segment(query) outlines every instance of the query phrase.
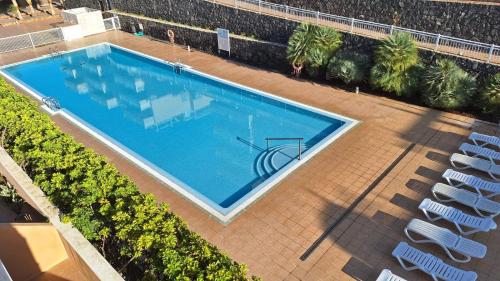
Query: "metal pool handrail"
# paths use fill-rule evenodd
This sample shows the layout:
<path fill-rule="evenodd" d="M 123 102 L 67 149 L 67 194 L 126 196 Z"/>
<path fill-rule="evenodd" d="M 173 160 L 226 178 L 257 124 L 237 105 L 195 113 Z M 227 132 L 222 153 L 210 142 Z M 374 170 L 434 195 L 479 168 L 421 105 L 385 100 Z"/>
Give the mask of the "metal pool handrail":
<path fill-rule="evenodd" d="M 304 138 L 275 138 L 267 137 L 269 138 L 265 138 L 266 142 L 267 152 L 269 149 L 269 141 L 278 140 L 298 140 L 298 160 L 301 160 L 302 148 L 301 149 L 302 144 L 302 140 L 303 142 Z"/>

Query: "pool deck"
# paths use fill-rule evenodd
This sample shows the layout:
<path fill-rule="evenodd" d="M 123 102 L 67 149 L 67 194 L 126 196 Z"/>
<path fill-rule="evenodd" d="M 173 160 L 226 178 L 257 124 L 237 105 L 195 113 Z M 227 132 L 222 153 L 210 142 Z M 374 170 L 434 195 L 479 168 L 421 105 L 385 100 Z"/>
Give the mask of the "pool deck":
<path fill-rule="evenodd" d="M 450 166 L 448 159 L 472 130 L 500 136 L 499 127 L 462 116 L 411 105 L 386 98 L 349 92 L 330 86 L 291 78 L 281 74 L 251 67 L 200 52 L 188 52 L 184 49 L 143 37 L 139 38 L 120 31 L 113 31 L 71 42 L 0 55 L 0 64 L 3 65 L 40 56 L 56 46 L 61 50 L 71 49 L 101 42 L 109 42 L 170 61 L 180 60 L 198 70 L 238 83 L 362 121 L 359 125 L 344 135 L 294 172 L 227 225 L 221 224 L 203 211 L 61 117 L 55 116 L 54 121 L 65 131 L 113 162 L 121 172 L 132 178 L 144 192 L 151 192 L 160 200 L 168 203 L 173 211 L 187 221 L 191 228 L 219 247 L 237 261 L 247 264 L 250 272 L 267 280 L 375 280 L 381 270 L 387 268 L 409 280 L 432 280 L 420 272 L 405 272 L 390 254 L 399 241 L 408 241 L 403 232 L 405 225 L 414 217 L 424 219 L 417 207 L 423 198 L 432 197 L 430 190 L 433 184 L 441 181 L 440 174 Z M 480 280 L 500 281 L 498 266 L 500 258 L 500 229 L 488 233 L 476 234 L 472 238 L 489 246 L 485 259 L 475 259 L 464 265 L 455 263 L 445 256 L 440 248 L 434 246 L 410 244 L 441 257 L 445 262 L 463 269 L 477 271 Z M 305 261 L 298 259 L 377 178 L 379 182 L 346 218 L 332 230 Z M 400 161 L 393 164 L 399 156 Z M 400 157 L 409 148 L 408 153 Z"/>

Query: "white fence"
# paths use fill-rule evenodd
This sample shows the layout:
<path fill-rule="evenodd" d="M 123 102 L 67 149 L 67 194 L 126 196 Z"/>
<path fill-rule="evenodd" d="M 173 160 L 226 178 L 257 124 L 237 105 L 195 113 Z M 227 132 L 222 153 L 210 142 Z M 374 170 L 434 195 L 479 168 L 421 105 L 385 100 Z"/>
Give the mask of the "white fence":
<path fill-rule="evenodd" d="M 377 39 L 382 39 L 396 32 L 402 32 L 409 33 L 414 39 L 420 48 L 471 58 L 491 63 L 500 64 L 500 47 L 493 44 L 488 44 L 425 32 L 389 25 L 339 16 L 308 10 L 257 0 L 206 0 L 208 1 L 228 5 L 261 13 L 298 21 L 305 21 L 321 25 L 333 27 L 341 31 L 353 33 Z"/>
<path fill-rule="evenodd" d="M 60 28 L 52 29 L 41 31 L 18 35 L 4 38 L 0 38 L 0 53 L 18 50 L 23 49 L 32 48 L 61 41 L 65 40 L 64 39 L 62 32 Z"/>
<path fill-rule="evenodd" d="M 118 17 L 115 16 L 115 17 L 106 18 L 103 20 L 106 31 L 110 30 L 119 29 L 121 28 L 120 22 Z"/>
<path fill-rule="evenodd" d="M 33 48 L 53 43 L 65 41 L 63 32 L 61 28 L 52 29 L 34 32 L 8 37 L 0 38 L 0 53 L 9 52 L 24 49 Z M 120 29 L 120 23 L 118 17 L 113 17 L 104 19 L 104 24 L 107 32 L 109 30 Z"/>

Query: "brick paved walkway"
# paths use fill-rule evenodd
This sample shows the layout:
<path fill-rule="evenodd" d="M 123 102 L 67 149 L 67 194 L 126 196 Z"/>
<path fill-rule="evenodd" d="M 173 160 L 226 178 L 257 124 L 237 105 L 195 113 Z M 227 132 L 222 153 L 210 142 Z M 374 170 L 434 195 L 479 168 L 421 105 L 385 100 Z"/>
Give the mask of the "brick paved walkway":
<path fill-rule="evenodd" d="M 250 272 L 269 280 L 373 280 L 383 268 L 389 268 L 409 280 L 427 280 L 423 274 L 417 272 L 405 273 L 389 254 L 399 241 L 407 241 L 402 230 L 412 217 L 424 218 L 417 210 L 419 202 L 430 195 L 431 185 L 440 179 L 440 174 L 449 166 L 447 158 L 473 129 L 484 133 L 499 134 L 498 127 L 487 125 L 470 118 L 410 105 L 389 99 L 362 94 L 357 95 L 331 86 L 315 84 L 309 81 L 292 79 L 281 74 L 254 68 L 199 52 L 191 52 L 146 38 L 139 38 L 119 31 L 115 31 L 56 46 L 61 49 L 75 48 L 99 42 L 107 41 L 170 61 L 180 60 L 198 70 L 265 91 L 360 120 L 361 124 L 343 136 L 293 173 L 228 225 L 222 225 L 195 206 L 74 126 L 59 117 L 53 118 L 64 130 L 88 146 L 105 155 L 125 174 L 131 177 L 143 191 L 155 194 L 159 200 L 168 202 L 173 210 L 187 221 L 191 228 L 222 249 L 237 261 L 248 264 Z M 438 248 L 421 245 L 417 247 L 442 257 L 453 265 L 477 271 L 481 280 L 500 281 L 496 266 L 500 257 L 500 230 L 476 235 L 472 238 L 488 245 L 488 253 L 485 258 L 462 265 L 455 264 L 443 256 Z M 386 168 L 412 143 L 417 144 L 358 206 L 319 246 L 305 262 L 298 258 Z M 24 50 L 8 55 L 0 55 L 0 63 L 5 64 L 38 56 L 48 52 L 49 46 L 33 50 Z"/>

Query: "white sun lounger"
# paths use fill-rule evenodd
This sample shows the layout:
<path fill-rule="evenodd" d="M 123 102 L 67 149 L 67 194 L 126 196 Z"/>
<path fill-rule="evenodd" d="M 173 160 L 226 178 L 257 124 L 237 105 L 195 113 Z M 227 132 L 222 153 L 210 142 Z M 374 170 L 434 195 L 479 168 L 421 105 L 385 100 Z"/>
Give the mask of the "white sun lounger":
<path fill-rule="evenodd" d="M 406 281 L 406 279 L 404 279 L 394 274 L 388 269 L 384 269 L 376 280 L 377 281 Z"/>
<path fill-rule="evenodd" d="M 494 150 L 480 146 L 474 145 L 467 143 L 463 143 L 459 148 L 459 150 L 463 152 L 466 155 L 474 157 L 483 158 L 490 161 L 495 164 L 500 160 L 500 152 L 498 152 Z"/>
<path fill-rule="evenodd" d="M 492 182 L 484 180 L 481 178 L 473 175 L 469 175 L 461 172 L 456 171 L 452 169 L 447 169 L 442 176 L 451 186 L 459 188 L 463 186 L 467 186 L 472 188 L 480 195 L 484 197 L 491 198 L 495 196 L 500 195 L 500 182 Z M 486 191 L 489 194 L 485 194 Z"/>
<path fill-rule="evenodd" d="M 500 214 L 500 203 L 491 200 L 480 196 L 472 192 L 463 189 L 459 189 L 442 183 L 438 183 L 433 186 L 432 191 L 433 194 L 436 199 L 442 202 L 457 202 L 469 207 L 473 208 L 480 216 L 485 217 L 494 217 Z"/>
<path fill-rule="evenodd" d="M 431 243 L 439 245 L 453 261 L 461 263 L 469 262 L 472 257 L 477 258 L 482 258 L 486 255 L 487 247 L 482 244 L 467 238 L 458 235 L 446 228 L 443 228 L 419 219 L 412 219 L 404 230 L 405 233 L 410 240 L 415 243 Z M 464 257 L 460 258 L 455 256 L 455 252 Z M 424 238 L 414 238 L 415 234 Z"/>
<path fill-rule="evenodd" d="M 495 149 L 500 149 L 500 139 L 499 137 L 482 134 L 481 134 L 474 132 L 469 136 L 470 141 L 471 139 L 474 144 L 481 146 L 485 146 L 490 145 L 495 147 Z"/>
<path fill-rule="evenodd" d="M 428 274 L 436 281 L 442 280 L 449 281 L 475 281 L 477 278 L 477 273 L 470 271 L 466 271 L 456 268 L 445 263 L 440 259 L 428 253 L 426 253 L 410 246 L 405 242 L 400 242 L 397 247 L 393 250 L 392 254 L 399 262 L 403 269 L 410 271 L 418 269 Z"/>
<path fill-rule="evenodd" d="M 442 219 L 454 224 L 458 231 L 463 235 L 470 235 L 479 232 L 488 232 L 491 230 L 496 229 L 497 225 L 492 218 L 486 218 L 473 216 L 465 213 L 453 207 L 444 205 L 427 198 L 420 203 L 419 208 L 430 221 L 434 222 Z M 470 229 L 467 232 L 464 228 Z"/>
<path fill-rule="evenodd" d="M 500 181 L 500 165 L 496 165 L 490 161 L 457 153 L 454 153 L 450 159 L 452 165 L 456 168 L 462 170 L 462 169 L 473 168 L 480 171 L 487 173 L 494 179 L 497 181 Z"/>

